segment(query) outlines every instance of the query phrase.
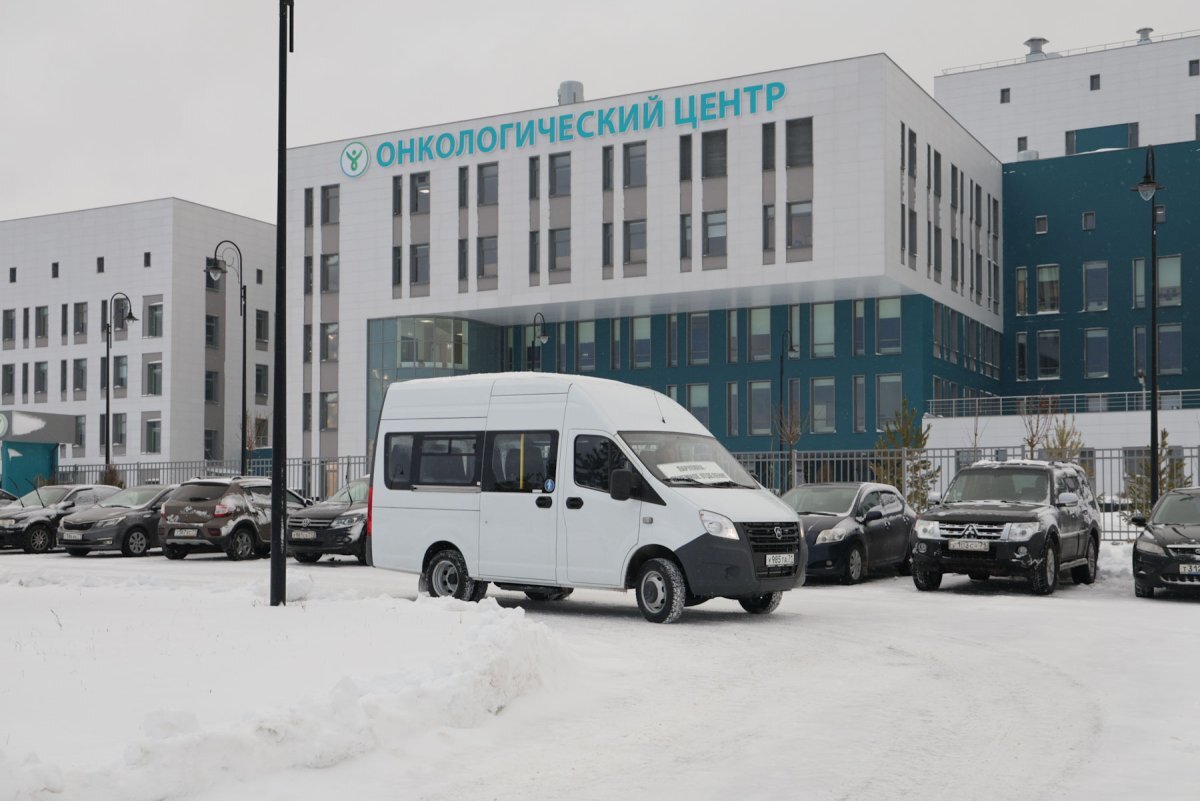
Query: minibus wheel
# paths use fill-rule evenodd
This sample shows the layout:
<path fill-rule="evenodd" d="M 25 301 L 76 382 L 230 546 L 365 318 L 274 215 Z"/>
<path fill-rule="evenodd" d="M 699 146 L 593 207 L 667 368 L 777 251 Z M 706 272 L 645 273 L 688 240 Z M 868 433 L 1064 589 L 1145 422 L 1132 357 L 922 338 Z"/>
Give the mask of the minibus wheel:
<path fill-rule="evenodd" d="M 663 558 L 653 558 L 644 563 L 639 571 L 636 586 L 636 596 L 639 607 L 644 617 L 649 621 L 655 623 L 672 623 L 679 619 L 685 606 L 687 590 L 682 571 L 673 561 Z"/>
<path fill-rule="evenodd" d="M 487 589 L 487 582 L 478 582 L 469 577 L 463 555 L 456 549 L 448 549 L 436 553 L 430 561 L 427 572 L 429 593 L 431 597 L 450 597 L 466 601 L 478 601 L 482 599 Z"/>

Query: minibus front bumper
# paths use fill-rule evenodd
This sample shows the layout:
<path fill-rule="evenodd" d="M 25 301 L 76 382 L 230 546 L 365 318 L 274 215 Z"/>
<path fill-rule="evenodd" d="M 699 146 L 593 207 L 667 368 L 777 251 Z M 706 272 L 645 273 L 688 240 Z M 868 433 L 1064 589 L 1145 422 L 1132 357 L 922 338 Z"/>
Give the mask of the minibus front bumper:
<path fill-rule="evenodd" d="M 807 562 L 807 549 L 795 523 L 786 524 L 736 524 L 740 539 L 734 540 L 703 534 L 676 551 L 691 594 L 698 598 L 721 597 L 747 597 L 794 589 L 804 584 Z M 769 533 L 769 539 L 756 530 L 764 527 Z M 773 533 L 777 527 L 783 530 L 777 539 Z"/>

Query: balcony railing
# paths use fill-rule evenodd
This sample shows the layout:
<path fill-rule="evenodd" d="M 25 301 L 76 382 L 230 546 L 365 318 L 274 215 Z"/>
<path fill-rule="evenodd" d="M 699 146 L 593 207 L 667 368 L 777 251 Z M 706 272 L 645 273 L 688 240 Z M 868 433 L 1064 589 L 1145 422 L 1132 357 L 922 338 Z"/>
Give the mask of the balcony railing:
<path fill-rule="evenodd" d="M 1149 410 L 1149 391 L 1118 393 L 1092 393 L 1049 395 L 1003 396 L 931 400 L 927 402 L 927 414 L 936 417 L 1019 416 L 1034 414 L 1081 414 L 1088 413 L 1144 411 Z M 1200 409 L 1200 389 L 1159 391 L 1159 410 Z"/>

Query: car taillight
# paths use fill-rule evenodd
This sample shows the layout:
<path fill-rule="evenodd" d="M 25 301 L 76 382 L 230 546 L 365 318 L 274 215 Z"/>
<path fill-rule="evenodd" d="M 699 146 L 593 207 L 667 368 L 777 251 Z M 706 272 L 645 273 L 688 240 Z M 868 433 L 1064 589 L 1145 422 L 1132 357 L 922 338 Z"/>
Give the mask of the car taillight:
<path fill-rule="evenodd" d="M 364 528 L 363 536 L 370 536 L 372 529 L 373 501 L 373 485 L 369 487 L 368 496 L 368 501 L 366 521 Z"/>
<path fill-rule="evenodd" d="M 219 518 L 229 516 L 233 508 L 224 504 L 218 503 L 215 508 L 214 517 Z"/>

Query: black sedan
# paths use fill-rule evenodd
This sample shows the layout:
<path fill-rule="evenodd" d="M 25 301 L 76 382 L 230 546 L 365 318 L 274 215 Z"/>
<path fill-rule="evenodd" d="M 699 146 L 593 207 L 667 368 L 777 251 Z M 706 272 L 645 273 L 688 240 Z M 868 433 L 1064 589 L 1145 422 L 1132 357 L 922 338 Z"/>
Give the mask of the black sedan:
<path fill-rule="evenodd" d="M 350 482 L 327 500 L 296 513 L 288 518 L 287 549 L 301 563 L 315 563 L 326 554 L 352 555 L 365 564 L 365 541 L 362 534 L 366 517 L 369 482 L 368 478 L 360 478 Z"/>
<path fill-rule="evenodd" d="M 106 551 L 119 550 L 124 556 L 144 556 L 150 549 L 159 546 L 157 533 L 161 506 L 166 497 L 179 485 L 144 485 L 123 490 L 108 497 L 90 509 L 69 515 L 60 522 L 58 539 L 71 556 L 83 556 L 92 551 Z"/>
<path fill-rule="evenodd" d="M 1166 493 L 1159 500 L 1148 519 L 1138 514 L 1131 518 L 1132 524 L 1145 527 L 1135 543 L 1132 559 L 1135 593 L 1139 597 L 1153 598 L 1156 589 L 1183 590 L 1200 590 L 1200 488 L 1189 488 Z"/>
<path fill-rule="evenodd" d="M 824 483 L 802 485 L 787 492 L 783 498 L 801 517 L 808 547 L 808 575 L 836 577 L 848 585 L 861 581 L 873 570 L 897 566 L 902 574 L 907 572 L 910 561 L 916 513 L 907 504 L 897 489 L 889 485 L 873 483 Z"/>

